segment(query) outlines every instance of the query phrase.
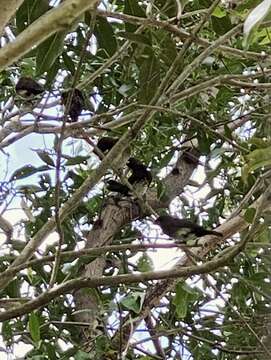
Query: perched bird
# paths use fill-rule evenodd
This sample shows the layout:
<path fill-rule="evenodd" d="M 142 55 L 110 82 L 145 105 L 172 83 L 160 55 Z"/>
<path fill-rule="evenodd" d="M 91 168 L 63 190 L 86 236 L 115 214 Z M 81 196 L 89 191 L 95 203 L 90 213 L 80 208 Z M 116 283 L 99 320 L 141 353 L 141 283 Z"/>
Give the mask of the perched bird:
<path fill-rule="evenodd" d="M 118 140 L 117 138 L 109 137 L 103 137 L 101 138 L 100 138 L 97 144 L 97 146 L 101 152 L 105 153 L 106 151 L 110 151 L 114 145 L 115 145 Z"/>
<path fill-rule="evenodd" d="M 143 163 L 136 159 L 132 157 L 130 157 L 127 163 L 128 169 L 129 167 L 132 171 L 132 173 L 128 180 L 131 184 L 133 184 L 145 181 L 149 187 L 152 180 L 152 176 L 151 173 Z"/>
<path fill-rule="evenodd" d="M 62 92 L 61 96 L 62 102 L 62 103 L 65 107 L 69 106 L 68 113 L 71 119 L 71 122 L 76 122 L 84 107 L 84 98 L 82 93 L 79 89 L 75 88 L 67 91 Z"/>
<path fill-rule="evenodd" d="M 130 190 L 127 186 L 120 183 L 114 180 L 109 180 L 107 183 L 107 189 L 113 192 L 116 192 L 122 194 L 120 195 L 129 196 L 130 194 Z"/>
<path fill-rule="evenodd" d="M 30 77 L 21 77 L 17 83 L 15 87 L 16 93 L 20 96 L 26 99 L 29 99 L 43 93 L 44 91 L 44 87 L 39 83 L 34 80 Z"/>
<path fill-rule="evenodd" d="M 167 215 L 163 215 L 158 217 L 154 223 L 159 225 L 162 229 L 165 234 L 171 237 L 185 242 L 188 238 L 193 236 L 200 237 L 207 235 L 224 236 L 220 233 L 212 230 L 208 230 L 197 224 L 189 220 L 185 219 L 181 219 Z"/>

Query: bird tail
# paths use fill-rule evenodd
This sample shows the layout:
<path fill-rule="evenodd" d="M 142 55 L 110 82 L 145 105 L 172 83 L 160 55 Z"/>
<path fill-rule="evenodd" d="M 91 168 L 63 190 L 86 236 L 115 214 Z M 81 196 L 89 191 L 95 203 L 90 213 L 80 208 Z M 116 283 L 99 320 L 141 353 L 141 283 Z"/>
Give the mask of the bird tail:
<path fill-rule="evenodd" d="M 220 237 L 224 236 L 223 235 L 222 233 L 216 231 L 208 230 L 208 234 L 213 235 Z"/>

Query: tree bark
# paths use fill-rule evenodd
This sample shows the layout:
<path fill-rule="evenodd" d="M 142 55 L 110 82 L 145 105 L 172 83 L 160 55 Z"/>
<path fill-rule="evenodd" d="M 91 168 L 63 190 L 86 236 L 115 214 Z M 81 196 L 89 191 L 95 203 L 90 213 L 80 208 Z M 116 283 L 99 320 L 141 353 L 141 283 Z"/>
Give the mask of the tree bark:
<path fill-rule="evenodd" d="M 0 10 L 1 8 L 0 15 L 0 33 L 2 36 L 5 27 L 9 21 L 11 17 L 15 14 L 16 10 L 20 7 L 24 0 L 8 0 L 10 1 L 4 0 L 0 0 Z"/>

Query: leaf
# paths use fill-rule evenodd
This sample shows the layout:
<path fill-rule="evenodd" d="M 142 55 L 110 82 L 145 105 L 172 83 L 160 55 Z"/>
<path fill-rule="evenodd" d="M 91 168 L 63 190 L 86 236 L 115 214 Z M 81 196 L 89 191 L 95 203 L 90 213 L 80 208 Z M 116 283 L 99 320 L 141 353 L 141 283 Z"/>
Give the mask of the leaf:
<path fill-rule="evenodd" d="M 19 185 L 21 186 L 17 186 L 17 191 L 23 193 L 32 193 L 42 191 L 42 188 L 40 186 L 34 185 Z"/>
<path fill-rule="evenodd" d="M 184 290 L 182 282 L 178 282 L 175 289 L 176 293 L 176 294 L 173 300 L 173 304 L 174 304 L 176 308 L 176 312 L 179 318 L 185 318 L 187 313 L 188 305 L 188 292 Z"/>
<path fill-rule="evenodd" d="M 118 31 L 118 36 L 125 38 L 141 45 L 151 46 L 152 45 L 150 39 L 147 37 L 141 34 L 137 34 L 129 32 L 124 31 L 120 31 L 119 33 Z"/>
<path fill-rule="evenodd" d="M 226 16 L 226 12 L 225 9 L 221 8 L 223 7 L 217 6 L 214 11 L 213 10 L 212 16 L 214 16 L 218 18 L 222 18 Z"/>
<path fill-rule="evenodd" d="M 249 144 L 251 144 L 257 147 L 258 148 L 266 148 L 270 146 L 271 146 L 271 144 L 270 139 L 268 142 L 267 139 L 260 138 L 256 137 L 252 137 L 254 138 L 249 139 Z"/>
<path fill-rule="evenodd" d="M 142 8 L 143 7 L 139 6 L 138 1 L 132 0 L 125 0 L 125 2 L 124 13 L 127 14 L 141 17 L 145 17 L 145 13 Z"/>
<path fill-rule="evenodd" d="M 171 149 L 173 150 L 169 150 L 163 157 L 160 161 L 159 164 L 159 168 L 164 168 L 162 167 L 168 166 L 169 163 L 173 156 L 175 152 L 175 149 Z"/>
<path fill-rule="evenodd" d="M 256 209 L 254 208 L 248 208 L 245 213 L 244 216 L 244 218 L 246 221 L 247 222 L 251 224 L 252 224 L 256 213 Z"/>
<path fill-rule="evenodd" d="M 232 131 L 226 123 L 224 126 L 224 134 L 227 138 L 232 140 L 233 139 L 232 136 Z"/>
<path fill-rule="evenodd" d="M 243 44 L 244 48 L 248 48 L 249 43 L 251 43 L 253 38 L 254 33 L 256 32 L 259 26 L 267 16 L 269 13 L 271 9 L 271 0 L 264 0 L 250 12 L 244 23 L 244 26 L 243 30 L 244 34 L 244 39 Z"/>
<path fill-rule="evenodd" d="M 36 150 L 37 155 L 41 158 L 40 159 L 48 165 L 54 167 L 55 165 L 53 159 L 49 156 L 47 152 L 43 150 Z"/>
<path fill-rule="evenodd" d="M 74 359 L 77 360 L 85 360 L 90 359 L 89 353 L 87 353 L 81 350 L 78 350 L 74 356 Z"/>
<path fill-rule="evenodd" d="M 267 45 L 271 43 L 270 33 L 271 31 L 271 27 L 267 27 L 269 28 L 264 28 L 260 33 L 259 32 L 257 37 L 259 40 L 259 44 L 262 45 Z"/>
<path fill-rule="evenodd" d="M 17 31 L 20 32 L 24 30 L 27 27 L 39 17 L 51 8 L 48 4 L 48 0 L 25 0 L 16 13 L 16 21 Z"/>
<path fill-rule="evenodd" d="M 45 347 L 46 354 L 50 360 L 53 360 L 57 359 L 56 351 L 55 350 L 55 346 L 49 343 L 45 342 L 43 342 L 43 346 Z"/>
<path fill-rule="evenodd" d="M 28 326 L 31 337 L 35 343 L 38 343 L 40 340 L 40 328 L 39 319 L 36 313 L 32 312 L 30 315 L 28 323 Z"/>
<path fill-rule="evenodd" d="M 75 73 L 75 67 L 74 63 L 71 58 L 72 57 L 68 56 L 66 52 L 63 52 L 62 55 L 63 61 L 67 69 L 68 70 L 69 70 L 72 75 Z"/>
<path fill-rule="evenodd" d="M 148 104 L 151 100 L 156 92 L 157 89 L 160 83 L 160 68 L 159 61 L 153 53 L 149 53 L 149 55 L 143 62 L 140 67 L 139 76 L 139 101 L 144 104 Z"/>
<path fill-rule="evenodd" d="M 257 238 L 257 241 L 261 243 L 270 243 L 271 234 L 271 230 L 265 227 L 260 233 Z M 258 251 L 257 254 L 258 256 Z"/>
<path fill-rule="evenodd" d="M 46 88 L 51 88 L 60 67 L 60 63 L 59 58 L 57 58 L 53 65 L 48 69 L 45 79 L 46 77 L 46 85 L 45 83 Z"/>
<path fill-rule="evenodd" d="M 39 45 L 37 49 L 36 64 L 36 75 L 38 76 L 49 70 L 52 66 L 58 57 L 62 52 L 63 49 L 64 39 L 66 35 L 66 31 L 62 31 L 55 34 L 47 39 Z"/>
<path fill-rule="evenodd" d="M 124 13 L 130 15 L 132 15 L 140 17 L 146 17 L 146 15 L 142 8 L 142 7 L 139 6 L 138 1 L 132 0 L 125 0 L 124 5 Z M 139 26 L 139 25 L 130 24 L 127 22 L 125 22 L 125 26 L 126 30 L 132 33 L 134 33 Z"/>
<path fill-rule="evenodd" d="M 67 166 L 81 164 L 86 164 L 88 159 L 89 159 L 89 156 L 77 156 L 75 157 L 68 157 L 68 159 L 66 163 L 64 164 Z"/>
<path fill-rule="evenodd" d="M 171 35 L 167 33 L 166 34 L 164 30 L 158 30 L 158 29 L 154 32 L 153 37 L 155 37 L 158 44 L 160 48 L 159 53 L 159 57 L 162 61 L 166 63 L 167 66 L 171 66 L 172 62 L 176 57 L 177 55 L 176 44 Z M 181 61 L 177 64 L 176 69 L 176 74 L 181 72 L 183 68 L 183 61 Z"/>
<path fill-rule="evenodd" d="M 26 165 L 16 170 L 11 176 L 9 180 L 10 181 L 22 179 L 34 174 L 38 172 L 44 171 L 49 169 L 48 166 L 43 166 L 37 167 L 37 168 L 31 165 Z"/>
<path fill-rule="evenodd" d="M 263 167 L 266 166 L 270 166 L 271 164 L 271 146 L 268 147 L 260 149 L 256 149 L 246 156 L 247 164 L 245 168 L 246 168 L 246 172 L 248 173 Z"/>
<path fill-rule="evenodd" d="M 131 293 L 123 299 L 122 299 L 120 303 L 127 309 L 132 311 L 136 313 L 137 314 L 141 311 L 145 296 L 143 292 L 135 292 Z"/>
<path fill-rule="evenodd" d="M 115 53 L 117 48 L 117 44 L 114 32 L 112 26 L 105 18 L 99 17 L 98 16 L 97 21 L 95 27 L 95 32 L 94 32 L 99 44 L 100 48 L 101 48 L 105 49 L 108 55 L 111 56 Z"/>
<path fill-rule="evenodd" d="M 210 151 L 211 142 L 210 139 L 205 131 L 198 131 L 198 135 L 199 149 L 202 155 L 205 155 L 209 153 Z"/>
<path fill-rule="evenodd" d="M 147 254 L 143 254 L 138 260 L 137 262 L 137 266 L 139 271 L 142 272 L 152 271 L 154 269 L 154 265 L 152 260 Z"/>
<path fill-rule="evenodd" d="M 159 179 L 157 181 L 157 196 L 159 200 L 163 200 L 163 197 L 166 193 L 166 188 L 164 182 Z"/>
<path fill-rule="evenodd" d="M 219 157 L 220 156 L 225 153 L 226 150 L 222 147 L 219 147 L 215 148 L 215 149 L 211 151 L 210 156 L 212 159 L 215 158 Z"/>
<path fill-rule="evenodd" d="M 10 323 L 10 319 L 9 321 L 5 321 L 2 323 L 1 330 L 1 334 L 3 338 L 3 340 L 6 342 L 13 338 L 12 337 L 13 333 L 11 324 Z"/>
<path fill-rule="evenodd" d="M 212 26 L 214 30 L 217 35 L 223 35 L 231 29 L 232 27 L 231 21 L 229 16 L 228 15 L 220 18 L 213 16 L 211 18 Z"/>

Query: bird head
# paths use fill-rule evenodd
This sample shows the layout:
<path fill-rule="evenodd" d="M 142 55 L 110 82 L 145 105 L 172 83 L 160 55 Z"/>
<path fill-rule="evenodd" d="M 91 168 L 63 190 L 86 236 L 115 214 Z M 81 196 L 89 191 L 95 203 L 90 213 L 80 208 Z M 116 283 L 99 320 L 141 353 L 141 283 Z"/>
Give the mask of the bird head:
<path fill-rule="evenodd" d="M 162 222 L 166 220 L 167 216 L 168 215 L 161 215 L 163 216 L 159 216 L 154 222 L 154 224 L 160 225 Z"/>
<path fill-rule="evenodd" d="M 129 168 L 133 168 L 134 166 L 138 166 L 140 163 L 138 160 L 133 157 L 130 157 L 127 163 L 127 165 Z"/>
<path fill-rule="evenodd" d="M 109 180 L 105 183 L 111 185 L 115 183 L 115 181 L 113 180 Z"/>

